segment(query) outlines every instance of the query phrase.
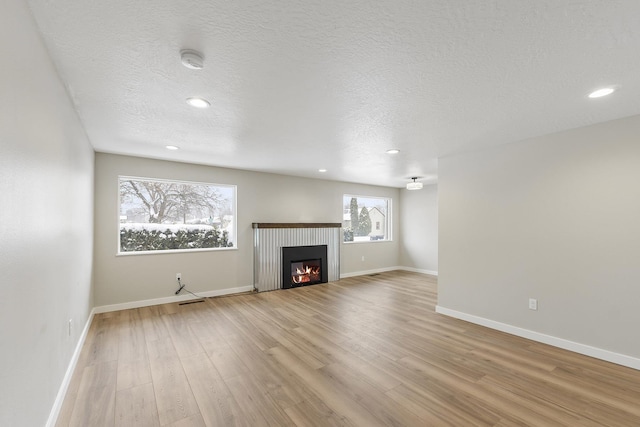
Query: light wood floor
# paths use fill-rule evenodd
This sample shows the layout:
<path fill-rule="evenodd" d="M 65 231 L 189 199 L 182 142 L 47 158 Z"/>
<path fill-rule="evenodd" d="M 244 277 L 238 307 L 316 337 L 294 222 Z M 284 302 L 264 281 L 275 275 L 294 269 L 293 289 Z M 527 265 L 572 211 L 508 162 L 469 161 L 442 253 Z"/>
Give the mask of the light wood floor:
<path fill-rule="evenodd" d="M 59 418 L 57 426 L 317 426 L 367 426 L 386 425 L 413 426 L 640 426 L 640 372 L 522 339 L 436 314 L 436 283 L 428 276 L 403 271 L 340 280 L 334 283 L 266 293 L 207 299 L 203 303 L 184 305 L 170 304 L 96 315 L 94 319 Z"/>

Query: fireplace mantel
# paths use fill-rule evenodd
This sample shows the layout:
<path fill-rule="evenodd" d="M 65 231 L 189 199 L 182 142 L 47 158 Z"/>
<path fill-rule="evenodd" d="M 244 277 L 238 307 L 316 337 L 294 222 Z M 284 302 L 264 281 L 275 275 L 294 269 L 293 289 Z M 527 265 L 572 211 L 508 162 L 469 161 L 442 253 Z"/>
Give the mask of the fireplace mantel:
<path fill-rule="evenodd" d="M 342 223 L 252 223 L 252 228 L 257 229 L 272 228 L 338 228 L 342 227 Z"/>

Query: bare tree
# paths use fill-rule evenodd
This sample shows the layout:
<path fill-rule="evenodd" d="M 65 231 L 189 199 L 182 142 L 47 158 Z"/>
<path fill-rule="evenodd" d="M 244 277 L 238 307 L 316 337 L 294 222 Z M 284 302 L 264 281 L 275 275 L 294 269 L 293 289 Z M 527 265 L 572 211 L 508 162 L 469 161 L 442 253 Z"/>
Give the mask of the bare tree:
<path fill-rule="evenodd" d="M 191 184 L 135 180 L 121 180 L 120 185 L 120 192 L 123 199 L 130 198 L 141 203 L 147 210 L 149 214 L 148 221 L 152 223 L 162 223 L 168 221 L 181 221 L 186 224 L 187 215 L 205 213 L 211 216 L 215 214 L 215 211 L 223 209 L 228 202 L 215 187 L 199 184 Z"/>

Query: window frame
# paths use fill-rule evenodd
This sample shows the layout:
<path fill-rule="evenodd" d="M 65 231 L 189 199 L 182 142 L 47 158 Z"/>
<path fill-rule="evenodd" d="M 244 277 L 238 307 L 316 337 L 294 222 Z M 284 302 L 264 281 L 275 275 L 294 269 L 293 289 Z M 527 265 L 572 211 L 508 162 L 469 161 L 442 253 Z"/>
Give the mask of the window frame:
<path fill-rule="evenodd" d="M 116 206 L 117 212 L 116 218 L 117 226 L 116 256 L 156 255 L 163 254 L 175 254 L 219 251 L 238 250 L 237 235 L 238 237 L 237 204 L 238 197 L 236 184 L 224 184 L 208 182 L 146 177 L 129 175 L 118 175 L 116 184 L 117 188 L 117 202 Z M 121 180 L 147 181 L 176 184 L 201 185 L 227 188 L 232 189 L 233 195 L 233 199 L 230 204 L 233 214 L 233 229 L 234 237 L 233 246 L 225 247 L 204 248 L 182 249 L 152 250 L 136 251 L 121 251 L 121 211 L 122 199 L 120 190 Z"/>
<path fill-rule="evenodd" d="M 342 197 L 341 209 L 342 213 L 342 225 L 341 229 L 343 230 L 341 242 L 344 244 L 359 244 L 374 243 L 393 242 L 393 227 L 392 214 L 393 210 L 392 205 L 393 200 L 392 197 L 380 196 L 360 195 L 344 193 Z M 386 201 L 387 207 L 387 212 L 385 215 L 385 219 L 382 223 L 385 230 L 384 239 L 377 239 L 345 241 L 344 238 L 344 231 L 345 199 L 350 199 L 355 197 L 357 199 L 377 199 Z M 372 232 L 373 230 L 373 223 L 372 225 Z"/>

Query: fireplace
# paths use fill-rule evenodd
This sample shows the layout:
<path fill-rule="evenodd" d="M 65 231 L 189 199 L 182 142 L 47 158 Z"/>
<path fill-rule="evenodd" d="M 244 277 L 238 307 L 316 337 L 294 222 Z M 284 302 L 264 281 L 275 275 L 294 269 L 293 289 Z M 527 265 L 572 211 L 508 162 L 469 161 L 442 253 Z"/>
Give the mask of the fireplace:
<path fill-rule="evenodd" d="M 328 282 L 327 245 L 317 245 L 313 246 L 304 246 L 282 247 L 282 288 L 286 289 L 296 287 Z"/>
<path fill-rule="evenodd" d="M 339 281 L 340 277 L 340 247 L 342 239 L 341 223 L 328 223 L 253 223 L 254 237 L 254 288 L 260 292 L 275 290 L 285 287 L 296 287 L 316 282 L 315 277 L 309 277 L 309 281 L 305 278 L 296 278 L 296 284 L 292 278 L 299 267 L 304 273 L 309 266 L 312 270 L 320 266 L 320 283 Z M 309 248 L 313 246 L 323 246 L 327 248 L 319 254 L 309 253 Z M 283 264 L 283 256 L 286 251 L 289 259 Z M 295 266 L 292 270 L 291 261 L 304 264 Z M 289 248 L 299 253 L 291 257 Z M 320 259 L 320 262 L 308 262 Z"/>

